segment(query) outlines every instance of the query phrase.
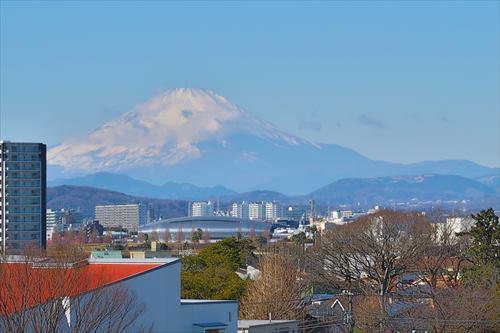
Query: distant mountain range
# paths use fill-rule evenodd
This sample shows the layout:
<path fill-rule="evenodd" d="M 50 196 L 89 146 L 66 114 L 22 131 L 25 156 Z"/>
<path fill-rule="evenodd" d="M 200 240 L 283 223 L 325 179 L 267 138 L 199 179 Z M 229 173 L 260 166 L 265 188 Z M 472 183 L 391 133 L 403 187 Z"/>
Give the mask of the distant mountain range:
<path fill-rule="evenodd" d="M 182 216 L 187 213 L 187 200 L 217 200 L 226 203 L 237 201 L 278 201 L 284 204 L 305 204 L 311 199 L 322 205 L 329 204 L 333 206 L 345 205 L 352 206 L 393 205 L 399 203 L 409 203 L 423 205 L 437 205 L 441 202 L 458 201 L 470 206 L 486 208 L 492 206 L 500 209 L 500 193 L 497 180 L 494 176 L 480 177 L 482 182 L 460 176 L 427 174 L 414 176 L 402 176 L 367 178 L 348 178 L 336 181 L 320 188 L 306 195 L 292 196 L 275 191 L 261 190 L 239 193 L 221 186 L 205 188 L 187 184 L 168 183 L 161 186 L 157 186 L 125 176 L 109 173 L 98 173 L 83 177 L 49 182 L 51 196 L 48 205 L 57 203 L 57 207 L 84 207 L 91 210 L 97 204 L 112 204 L 136 202 L 153 202 L 158 206 L 167 205 L 162 216 Z"/>
<path fill-rule="evenodd" d="M 334 182 L 311 193 L 309 197 L 319 202 L 324 202 L 336 203 L 369 205 L 408 202 L 421 202 L 459 201 L 470 202 L 480 205 L 481 203 L 492 204 L 496 201 L 499 208 L 500 198 L 494 189 L 471 179 L 459 176 L 426 174 L 428 175 L 368 178 L 364 179 L 345 179 Z"/>
<path fill-rule="evenodd" d="M 82 138 L 71 138 L 48 150 L 49 179 L 68 178 L 103 171 L 124 174 L 156 184 L 163 184 L 168 180 L 174 180 L 180 183 L 168 183 L 153 188 L 145 183 L 135 182 L 137 194 L 151 193 L 162 197 L 175 195 L 182 199 L 187 192 L 197 198 L 213 193 L 224 195 L 225 188 L 210 188 L 215 184 L 220 184 L 240 192 L 250 191 L 256 189 L 267 189 L 289 194 L 302 194 L 309 193 L 329 182 L 347 178 L 383 177 L 396 175 L 447 174 L 472 178 L 490 174 L 499 175 L 500 168 L 490 168 L 465 160 L 430 161 L 412 164 L 402 164 L 371 160 L 351 149 L 332 144 L 315 143 L 285 132 L 280 129 L 233 104 L 225 98 L 210 91 L 198 89 L 174 89 L 158 95 L 107 123 Z M 190 189 L 186 183 L 196 184 L 204 188 Z M 115 183 L 113 189 L 132 191 Z"/>
<path fill-rule="evenodd" d="M 488 175 L 477 177 L 475 180 L 489 187 L 494 189 L 500 196 L 500 174 L 495 174 L 497 175 Z"/>
<path fill-rule="evenodd" d="M 167 199 L 184 200 L 199 200 L 216 197 L 236 195 L 236 192 L 222 186 L 204 187 L 200 187 L 187 183 L 168 182 L 160 186 L 154 185 L 150 183 L 132 178 L 126 175 L 115 174 L 106 172 L 101 172 L 69 179 L 58 179 L 47 182 L 49 186 L 72 185 L 92 187 L 100 188 L 125 193 L 129 195 Z"/>
<path fill-rule="evenodd" d="M 161 216 L 167 218 L 183 216 L 187 216 L 188 206 L 188 201 L 171 200 L 132 196 L 117 192 L 98 188 L 82 186 L 65 186 L 48 187 L 47 192 L 47 207 L 52 209 L 71 208 L 79 208 L 86 216 L 93 216 L 96 205 L 128 204 L 139 203 L 150 204 L 154 211 L 156 216 Z"/>

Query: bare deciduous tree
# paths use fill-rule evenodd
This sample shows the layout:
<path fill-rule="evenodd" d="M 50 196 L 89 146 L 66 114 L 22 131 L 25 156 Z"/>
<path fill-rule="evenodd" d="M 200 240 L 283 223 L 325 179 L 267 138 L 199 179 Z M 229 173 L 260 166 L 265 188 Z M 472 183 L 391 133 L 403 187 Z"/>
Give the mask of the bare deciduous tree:
<path fill-rule="evenodd" d="M 97 243 L 98 239 L 99 239 L 99 235 L 97 230 L 95 229 L 94 228 L 91 232 L 89 241 L 94 244 Z"/>
<path fill-rule="evenodd" d="M 357 327 L 368 332 L 426 330 L 437 332 L 490 332 L 497 331 L 500 324 L 498 310 L 500 297 L 497 285 L 486 289 L 481 281 L 477 281 L 478 286 L 471 286 L 460 281 L 460 273 L 464 267 L 473 264 L 463 256 L 468 246 L 468 240 L 455 235 L 452 227 L 444 223 L 445 216 L 436 214 L 427 217 L 422 214 L 406 212 L 381 211 L 381 212 L 363 217 L 352 223 L 338 227 L 323 234 L 315 250 L 309 253 L 309 271 L 315 282 L 329 287 L 355 289 L 361 293 L 354 298 L 354 313 Z"/>
<path fill-rule="evenodd" d="M 134 332 L 145 331 L 144 327 L 138 327 L 138 320 L 144 310 L 144 305 L 138 303 L 134 294 L 121 284 L 107 285 L 109 281 L 103 271 L 90 270 L 89 265 L 81 261 L 83 254 L 74 246 L 60 247 L 49 260 L 41 253 L 28 249 L 23 257 L 18 257 L 18 261 L 13 263 L 2 258 L 0 266 L 0 331 L 18 333 L 28 331 L 36 333 L 83 332 L 126 332 L 131 328 Z"/>
<path fill-rule="evenodd" d="M 396 286 L 398 277 L 412 267 L 422 258 L 422 254 L 426 248 L 431 228 L 429 223 L 422 214 L 407 212 L 382 211 L 359 218 L 354 222 L 336 228 L 323 234 L 315 251 L 311 251 L 309 259 L 309 269 L 316 282 L 330 287 L 356 289 L 367 294 L 378 294 L 378 308 L 380 319 L 385 318 L 387 313 L 386 296 L 389 291 Z"/>
<path fill-rule="evenodd" d="M 137 238 L 137 242 L 140 243 L 144 243 L 146 238 L 144 234 L 144 233 L 139 232 Z"/>
<path fill-rule="evenodd" d="M 166 229 L 165 230 L 163 234 L 163 240 L 166 244 L 170 242 L 171 240 L 171 234 L 169 229 L 168 228 Z"/>
<path fill-rule="evenodd" d="M 209 231 L 208 233 L 208 229 L 206 229 L 203 231 L 202 238 L 204 243 L 206 244 L 210 243 L 211 237 Z"/>
<path fill-rule="evenodd" d="M 259 261 L 260 276 L 254 281 L 250 283 L 247 292 L 241 301 L 241 314 L 242 318 L 253 319 L 268 319 L 270 315 L 274 319 L 302 319 L 304 314 L 303 305 L 300 300 L 304 287 L 304 283 L 300 276 L 296 262 L 292 257 L 281 254 L 273 253 L 267 253 Z"/>
<path fill-rule="evenodd" d="M 158 233 L 156 229 L 157 228 L 153 228 L 153 229 L 150 236 L 150 240 L 151 242 L 155 242 L 158 241 Z"/>
<path fill-rule="evenodd" d="M 185 237 L 181 226 L 177 231 L 176 234 L 176 242 L 180 244 L 184 243 Z"/>

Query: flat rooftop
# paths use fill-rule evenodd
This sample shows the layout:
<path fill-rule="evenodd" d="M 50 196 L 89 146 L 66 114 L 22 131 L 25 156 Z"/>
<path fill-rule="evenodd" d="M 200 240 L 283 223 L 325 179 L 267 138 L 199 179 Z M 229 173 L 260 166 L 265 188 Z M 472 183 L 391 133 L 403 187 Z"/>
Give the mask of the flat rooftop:
<path fill-rule="evenodd" d="M 260 326 L 284 324 L 294 324 L 299 322 L 296 320 L 238 320 L 238 328 L 241 329 L 247 329 L 251 327 Z"/>
<path fill-rule="evenodd" d="M 222 303 L 237 303 L 237 301 L 235 300 L 213 300 L 193 299 L 181 299 L 181 305 L 190 305 L 203 304 Z"/>

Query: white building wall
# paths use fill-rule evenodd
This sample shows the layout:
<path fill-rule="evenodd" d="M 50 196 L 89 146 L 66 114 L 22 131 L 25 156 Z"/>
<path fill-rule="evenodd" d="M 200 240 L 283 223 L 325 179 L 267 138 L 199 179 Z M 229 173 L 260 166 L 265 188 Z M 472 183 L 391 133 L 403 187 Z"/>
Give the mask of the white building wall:
<path fill-rule="evenodd" d="M 126 287 L 136 291 L 137 299 L 138 303 L 143 303 L 147 305 L 144 313 L 140 319 L 140 324 L 148 327 L 153 322 L 154 324 L 152 333 L 195 333 L 200 332 L 199 328 L 192 324 L 198 323 L 220 322 L 228 325 L 224 333 L 232 333 L 237 331 L 237 302 L 227 301 L 207 301 L 200 304 L 201 300 L 194 304 L 181 304 L 180 292 L 181 288 L 180 283 L 180 270 L 181 266 L 180 261 L 176 261 L 167 265 L 129 279 L 122 282 Z"/>
<path fill-rule="evenodd" d="M 471 229 L 475 222 L 472 218 L 468 217 L 451 217 L 446 219 L 446 222 L 442 223 L 436 223 L 435 226 L 438 232 L 438 239 L 442 240 L 446 237 L 451 237 L 452 240 L 456 239 L 457 235 L 462 232 L 466 232 Z"/>
<path fill-rule="evenodd" d="M 56 212 L 51 209 L 46 209 L 46 238 L 47 240 L 51 240 L 52 239 L 53 229 L 57 221 L 57 217 Z"/>
<path fill-rule="evenodd" d="M 341 212 L 337 210 L 335 210 L 330 212 L 329 219 L 333 220 L 337 220 L 342 218 Z"/>
<path fill-rule="evenodd" d="M 120 227 L 126 228 L 132 231 L 137 231 L 139 226 L 140 225 L 145 224 L 141 219 L 147 218 L 147 214 L 141 214 L 140 212 L 141 208 L 141 204 L 132 204 L 128 205 L 115 205 L 95 206 L 95 218 L 99 220 L 100 224 L 107 228 L 112 227 Z"/>
<path fill-rule="evenodd" d="M 165 333 L 177 333 L 182 332 L 181 323 L 185 319 L 181 317 L 180 298 L 180 261 L 176 261 L 153 271 L 140 275 L 128 280 L 121 282 L 129 288 L 136 291 L 137 299 L 138 303 L 143 303 L 147 305 L 144 313 L 140 318 L 143 325 L 148 325 L 154 323 L 152 332 Z"/>
<path fill-rule="evenodd" d="M 263 220 L 265 216 L 264 210 L 264 206 L 260 203 L 252 203 L 248 204 L 249 215 L 249 219 L 258 219 Z"/>
<path fill-rule="evenodd" d="M 234 217 L 245 219 L 249 219 L 250 217 L 250 204 L 246 203 L 247 202 L 243 202 L 241 203 L 233 203 L 231 211 L 231 216 Z"/>
<path fill-rule="evenodd" d="M 352 218 L 353 216 L 353 211 L 348 210 L 346 211 L 341 211 L 341 218 Z"/>
<path fill-rule="evenodd" d="M 276 202 L 267 202 L 265 205 L 265 219 L 269 221 L 277 219 L 282 217 L 282 208 L 280 204 Z"/>
<path fill-rule="evenodd" d="M 200 216 L 212 216 L 214 213 L 214 208 L 213 203 L 209 201 L 210 202 L 193 202 L 191 205 L 191 216 L 195 217 Z"/>
<path fill-rule="evenodd" d="M 166 264 L 119 282 L 113 285 L 123 286 L 134 293 L 137 303 L 146 305 L 144 313 L 140 316 L 136 324 L 127 331 L 136 332 L 138 327 L 147 328 L 152 327 L 151 333 L 199 333 L 205 331 L 193 324 L 218 322 L 225 324 L 224 333 L 237 333 L 237 325 L 238 305 L 236 301 L 185 301 L 189 304 L 181 304 L 180 293 L 180 260 L 173 260 Z M 75 308 L 66 312 L 68 322 L 74 322 L 76 317 Z M 107 265 L 113 264 L 113 259 L 97 259 L 97 261 Z M 144 260 L 130 260 L 131 265 L 143 262 L 153 262 L 146 259 Z M 61 332 L 70 332 L 69 325 L 61 328 Z M 25 329 L 26 333 L 31 333 L 31 329 Z M 120 261 L 119 265 L 123 265 L 125 261 Z M 68 300 L 70 305 L 75 300 Z M 91 265 L 99 265 L 99 263 L 91 263 Z M 82 295 L 83 300 L 88 296 Z"/>
<path fill-rule="evenodd" d="M 241 205 L 237 203 L 233 203 L 230 215 L 233 217 L 241 218 Z"/>

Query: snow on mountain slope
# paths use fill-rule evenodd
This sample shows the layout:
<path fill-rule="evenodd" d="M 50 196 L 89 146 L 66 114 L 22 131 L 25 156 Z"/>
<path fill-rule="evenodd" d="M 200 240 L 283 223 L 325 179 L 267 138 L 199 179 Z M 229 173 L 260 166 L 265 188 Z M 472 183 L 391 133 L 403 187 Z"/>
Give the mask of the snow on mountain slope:
<path fill-rule="evenodd" d="M 454 160 L 432 161 L 406 165 L 371 160 L 351 149 L 332 144 L 317 144 L 287 133 L 233 104 L 223 97 L 210 91 L 198 89 L 174 89 L 154 97 L 102 126 L 85 137 L 70 139 L 50 149 L 48 155 L 49 179 L 73 177 L 103 171 L 123 174 L 158 185 L 170 181 L 191 183 L 204 187 L 223 185 L 241 192 L 258 189 L 278 191 L 289 194 L 305 194 L 330 182 L 343 178 L 421 174 L 425 173 L 452 174 L 468 177 L 475 177 L 487 174 L 498 174 L 499 170 L 485 167 L 469 161 Z"/>
<path fill-rule="evenodd" d="M 156 164 L 168 166 L 177 164 L 187 160 L 199 158 L 202 154 L 198 144 L 208 139 L 217 140 L 225 146 L 225 138 L 233 134 L 249 134 L 266 140 L 277 146 L 312 144 L 300 138 L 282 132 L 269 123 L 262 120 L 232 104 L 223 97 L 210 91 L 197 89 L 175 89 L 156 96 L 116 119 L 105 124 L 82 139 L 67 141 L 49 150 L 48 159 L 50 164 L 61 166 L 65 170 L 79 169 L 86 172 L 106 170 L 125 170 L 134 167 Z"/>

